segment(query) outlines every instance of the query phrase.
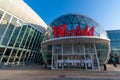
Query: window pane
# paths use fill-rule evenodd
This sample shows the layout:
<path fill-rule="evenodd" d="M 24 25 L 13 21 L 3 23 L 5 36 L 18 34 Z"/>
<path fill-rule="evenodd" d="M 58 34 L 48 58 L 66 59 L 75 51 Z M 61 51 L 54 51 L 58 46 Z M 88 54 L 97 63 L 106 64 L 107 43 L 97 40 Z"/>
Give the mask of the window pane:
<path fill-rule="evenodd" d="M 1 39 L 4 32 L 9 22 L 11 16 L 7 14 L 6 14 L 2 21 L 1 20 L 0 29 L 0 39 Z"/>
<path fill-rule="evenodd" d="M 28 37 L 27 42 L 25 48 L 27 49 L 30 43 L 30 41 L 32 37 L 34 31 L 31 27 L 30 31 L 30 35 Z M 24 39 L 24 41 L 25 41 L 25 40 Z"/>
<path fill-rule="evenodd" d="M 2 62 L 7 62 L 9 56 L 11 51 L 12 50 L 8 48 L 6 51 L 2 60 Z"/>
<path fill-rule="evenodd" d="M 7 45 L 7 43 L 13 31 L 14 27 L 16 24 L 17 19 L 15 18 L 13 18 L 9 26 L 9 28 L 8 28 L 4 38 L 2 43 L 3 45 Z"/>
<path fill-rule="evenodd" d="M 15 26 L 16 28 L 14 32 L 10 42 L 9 45 L 9 46 L 13 46 L 15 42 L 19 32 L 22 26 L 19 24 L 21 22 L 22 23 L 20 20 L 18 24 L 18 20 Z"/>
<path fill-rule="evenodd" d="M 29 46 L 29 49 L 31 49 L 34 42 L 34 37 L 35 39 L 37 30 L 34 30 L 34 34 L 32 36 L 31 42 Z"/>
<path fill-rule="evenodd" d="M 29 25 L 25 34 L 21 45 L 20 46 L 22 49 L 24 45 L 28 36 L 29 32 L 31 28 Z"/>
<path fill-rule="evenodd" d="M 27 27 L 27 25 L 24 25 L 21 31 L 18 39 L 16 43 L 15 47 L 18 47 L 20 44 L 24 34 Z"/>

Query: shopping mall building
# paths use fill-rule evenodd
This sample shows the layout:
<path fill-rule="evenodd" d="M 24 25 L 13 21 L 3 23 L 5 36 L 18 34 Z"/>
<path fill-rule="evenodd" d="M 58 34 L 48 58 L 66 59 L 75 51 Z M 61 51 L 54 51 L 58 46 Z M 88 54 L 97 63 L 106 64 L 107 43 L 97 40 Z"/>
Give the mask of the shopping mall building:
<path fill-rule="evenodd" d="M 71 68 L 78 69 L 82 69 L 89 70 L 87 69 L 97 70 L 95 69 L 100 70 L 102 65 L 107 63 L 109 57 L 110 49 L 110 41 L 107 36 L 107 34 L 97 22 L 90 18 L 86 16 L 78 14 L 74 14 L 70 13 L 72 14 L 66 14 L 59 17 L 54 20 L 50 23 L 48 27 L 52 28 L 52 30 L 50 28 L 48 34 L 51 36 L 45 40 L 41 43 L 41 51 L 43 54 L 44 59 L 47 64 L 53 69 L 64 69 Z M 50 29 L 52 32 L 50 34 Z"/>
<path fill-rule="evenodd" d="M 42 54 L 40 52 L 41 43 L 42 39 L 41 40 L 42 33 L 46 30 L 47 26 L 45 22 L 27 5 L 23 0 L 0 0 L 0 66 L 16 65 L 25 64 L 36 62 L 37 62 L 41 63 L 43 59 L 42 58 Z"/>
<path fill-rule="evenodd" d="M 59 17 L 54 20 L 47 26 L 45 22 L 25 3 L 21 0 L 1 0 L 0 3 L 0 66 L 11 65 L 18 65 L 32 63 L 36 63 L 34 62 L 41 63 L 45 63 L 46 65 L 52 69 L 71 69 L 100 70 L 102 65 L 107 63 L 109 58 L 110 48 L 110 41 L 106 33 L 101 26 L 101 25 L 92 19 L 86 16 L 78 14 L 66 14 Z"/>

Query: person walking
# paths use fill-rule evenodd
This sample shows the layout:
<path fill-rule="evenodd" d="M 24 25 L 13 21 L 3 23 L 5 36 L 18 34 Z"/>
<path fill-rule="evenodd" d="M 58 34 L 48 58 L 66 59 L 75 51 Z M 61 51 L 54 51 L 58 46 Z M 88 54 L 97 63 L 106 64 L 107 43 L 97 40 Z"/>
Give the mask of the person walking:
<path fill-rule="evenodd" d="M 116 62 L 115 57 L 112 57 L 111 59 L 114 67 L 118 67 L 117 66 Z"/>
<path fill-rule="evenodd" d="M 107 69 L 107 68 L 106 64 L 103 64 L 104 70 L 105 72 Z"/>

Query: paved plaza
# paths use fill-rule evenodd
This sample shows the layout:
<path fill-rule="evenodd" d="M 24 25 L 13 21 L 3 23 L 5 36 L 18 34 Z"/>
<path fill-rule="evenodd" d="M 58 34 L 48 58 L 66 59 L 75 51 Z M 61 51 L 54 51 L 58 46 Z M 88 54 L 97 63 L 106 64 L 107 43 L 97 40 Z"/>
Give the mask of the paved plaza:
<path fill-rule="evenodd" d="M 113 65 L 107 65 L 108 69 L 107 71 L 90 71 L 74 70 L 68 70 L 70 69 L 66 70 L 68 69 L 64 70 L 47 70 L 43 68 L 43 66 L 36 64 L 32 64 L 34 65 L 28 65 L 16 67 L 10 67 L 0 68 L 0 80 L 120 80 L 120 65 L 117 66 L 119 67 L 113 67 Z"/>

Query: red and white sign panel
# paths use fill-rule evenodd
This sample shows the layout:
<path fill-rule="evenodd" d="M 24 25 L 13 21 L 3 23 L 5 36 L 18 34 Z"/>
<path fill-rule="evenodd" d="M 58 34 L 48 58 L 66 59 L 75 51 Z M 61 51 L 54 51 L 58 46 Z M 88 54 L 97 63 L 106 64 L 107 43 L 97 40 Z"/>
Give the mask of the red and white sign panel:
<path fill-rule="evenodd" d="M 81 30 L 80 31 L 80 26 L 77 26 L 76 29 L 72 28 L 72 30 L 67 30 L 67 28 L 66 24 L 61 25 L 63 26 L 54 26 L 52 27 L 54 35 L 54 38 L 59 37 L 73 36 L 94 36 L 94 27 L 93 25 L 91 29 L 89 29 L 89 26 L 86 26 L 85 29 Z"/>

